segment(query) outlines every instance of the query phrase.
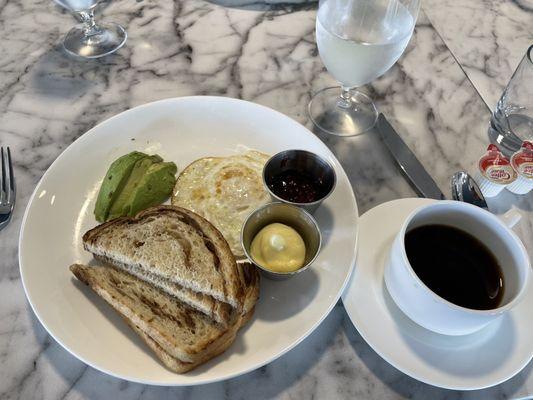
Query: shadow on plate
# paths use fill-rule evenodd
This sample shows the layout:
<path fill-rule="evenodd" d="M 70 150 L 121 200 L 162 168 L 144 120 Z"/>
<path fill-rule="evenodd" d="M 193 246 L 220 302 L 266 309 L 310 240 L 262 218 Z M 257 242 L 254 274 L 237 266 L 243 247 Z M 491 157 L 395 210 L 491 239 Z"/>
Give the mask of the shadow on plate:
<path fill-rule="evenodd" d="M 418 325 L 407 317 L 396 305 L 383 284 L 385 303 L 396 324 L 402 327 L 398 330 L 404 341 L 420 359 L 451 376 L 476 378 L 489 374 L 501 365 L 505 365 L 513 351 L 513 340 L 509 339 L 505 341 L 493 342 L 496 337 L 515 337 L 516 333 L 515 324 L 510 316 L 506 315 L 477 332 L 468 335 L 456 336 L 441 335 L 428 330 Z M 459 357 L 446 357 L 449 353 L 457 351 L 468 353 L 472 357 L 466 357 L 462 354 L 465 359 L 478 359 L 483 358 L 485 362 L 477 364 L 477 369 L 472 369 L 467 362 L 463 363 L 459 362 Z M 436 357 L 442 361 L 439 366 L 435 362 Z M 428 351 L 432 352 L 432 356 L 428 356 Z M 433 352 L 439 352 L 440 357 Z M 491 340 L 494 344 L 490 345 Z"/>
<path fill-rule="evenodd" d="M 287 319 L 297 314 L 310 305 L 316 296 L 319 286 L 318 274 L 313 269 L 313 265 L 309 269 L 302 273 L 284 281 L 274 281 L 261 277 L 260 298 L 256 306 L 255 318 L 270 321 L 279 321 Z"/>
<path fill-rule="evenodd" d="M 117 311 L 99 296 L 95 292 L 82 282 L 72 276 L 71 280 L 74 286 L 76 286 L 83 294 L 98 310 L 108 320 L 125 336 L 141 350 L 159 363 L 161 363 L 159 360 L 146 344 L 127 324 Z"/>
<path fill-rule="evenodd" d="M 64 382 L 70 382 L 68 386 L 73 386 L 85 373 L 87 366 L 82 361 L 78 361 L 74 356 L 69 354 L 66 350 L 52 339 L 34 315 L 28 303 L 28 313 L 32 314 L 32 326 L 34 334 L 39 342 L 44 342 L 39 357 L 45 357 L 58 374 L 62 376 Z M 73 277 L 71 280 L 73 284 L 98 310 L 102 314 L 129 340 L 135 344 L 139 349 L 157 362 L 161 363 L 155 355 L 142 340 L 126 323 L 114 309 L 83 283 Z M 118 382 L 123 382 L 122 380 L 110 377 L 106 374 L 94 369 L 90 369 L 92 375 L 99 374 L 103 377 L 114 379 Z M 45 341 L 51 341 L 58 348 L 62 350 L 59 352 L 52 350 L 49 352 Z M 47 336 L 43 341 L 38 338 L 43 336 Z M 93 398 L 94 396 L 88 395 L 86 398 Z M 34 361 L 34 368 L 36 368 L 36 361 Z M 95 391 L 90 391 L 93 395 Z"/>
<path fill-rule="evenodd" d="M 173 396 L 178 396 L 186 390 L 190 398 L 219 398 L 268 399 L 276 398 L 290 388 L 302 383 L 302 378 L 323 358 L 323 354 L 327 350 L 334 338 L 343 315 L 342 306 L 337 305 L 330 314 L 312 334 L 301 344 L 273 362 L 256 370 L 235 378 L 222 382 L 198 386 L 193 388 L 174 388 L 170 389 Z M 230 349 L 234 352 L 234 347 L 238 348 L 243 336 L 241 329 L 235 342 Z M 225 353 L 206 364 L 206 368 L 213 362 L 224 362 Z"/>
<path fill-rule="evenodd" d="M 514 327 L 509 328 L 509 320 L 497 321 L 481 331 L 470 335 L 451 337 L 434 333 L 418 325 L 411 320 L 397 307 L 383 283 L 382 289 L 385 306 L 397 324 L 402 327 L 399 331 L 407 345 L 416 353 L 421 360 L 426 360 L 426 354 L 423 350 L 441 348 L 444 360 L 447 352 L 453 352 L 462 348 L 472 353 L 472 359 L 476 359 L 479 355 L 476 350 L 484 350 L 478 345 L 477 349 L 472 350 L 474 343 L 483 343 L 502 334 L 504 329 L 514 331 Z M 350 344 L 359 358 L 373 374 L 377 378 L 395 392 L 405 398 L 443 398 L 454 392 L 460 398 L 462 392 L 439 388 L 419 381 L 396 369 L 378 355 L 364 340 L 353 326 L 347 317 L 343 327 Z M 494 352 L 495 356 L 490 363 L 485 363 L 481 368 L 474 370 L 465 365 L 464 369 L 458 372 L 458 366 L 457 359 L 453 359 L 451 364 L 442 366 L 442 370 L 449 374 L 474 377 L 489 373 L 495 367 L 505 362 L 513 346 L 507 343 L 506 348 L 499 348 Z M 518 392 L 523 385 L 532 368 L 531 362 L 523 371 L 504 383 L 494 387 L 480 390 L 475 392 L 481 398 L 496 398 L 503 392 L 506 397 Z M 435 362 L 431 363 L 435 368 Z M 449 368 L 453 363 L 453 369 Z"/>
<path fill-rule="evenodd" d="M 58 352 L 47 352 L 47 341 L 53 341 L 48 335 L 36 318 L 32 318 L 33 331 L 43 351 L 37 357 L 44 357 L 61 378 L 64 383 L 81 398 L 92 399 L 100 399 L 106 392 L 109 396 L 117 392 L 135 398 L 141 393 L 148 398 L 198 398 L 202 399 L 228 397 L 228 391 L 243 398 L 252 398 L 258 400 L 275 398 L 300 382 L 303 376 L 317 364 L 332 342 L 344 313 L 341 306 L 337 305 L 316 330 L 301 344 L 283 356 L 269 364 L 246 374 L 226 381 L 190 387 L 169 387 L 149 386 L 122 380 L 93 369 L 86 366 L 57 345 Z M 131 333 L 131 339 L 142 347 L 144 351 L 151 353 L 148 349 L 123 321 L 113 309 L 86 288 L 80 288 L 88 297 L 95 296 L 94 303 L 103 313 L 115 316 L 117 327 Z M 236 341 L 230 348 L 229 352 L 242 351 L 240 339 L 247 328 L 246 326 L 239 331 Z M 201 368 L 207 368 L 214 363 L 223 362 L 226 352 L 196 370 L 199 374 Z M 27 312 L 33 315 L 28 303 Z M 252 319 L 247 326 L 254 324 Z M 84 285 L 80 281 L 76 285 Z"/>
<path fill-rule="evenodd" d="M 405 343 L 411 347 L 413 351 L 417 353 L 421 359 L 425 359 L 425 350 L 432 348 L 447 349 L 451 351 L 462 349 L 466 351 L 472 351 L 472 346 L 478 345 L 479 346 L 485 343 L 492 338 L 502 335 L 515 335 L 514 322 L 506 315 L 479 331 L 471 334 L 458 336 L 450 336 L 435 333 L 422 327 L 414 322 L 401 311 L 395 303 L 388 291 L 384 283 L 382 289 L 384 301 L 389 313 L 396 324 L 402 328 L 398 330 L 403 337 Z M 511 343 L 508 342 L 505 349 L 498 348 L 497 357 L 490 363 L 485 363 L 482 368 L 475 371 L 466 370 L 460 372 L 460 376 L 471 375 L 471 376 L 487 374 L 491 369 L 504 363 L 506 358 L 512 349 Z M 453 364 L 453 370 L 449 369 L 450 365 L 441 369 L 449 374 L 457 374 L 457 365 Z M 506 328 L 507 332 L 503 332 Z"/>
<path fill-rule="evenodd" d="M 333 229 L 334 225 L 333 214 L 331 210 L 327 205 L 323 203 L 316 211 L 313 216 L 314 216 L 318 224 L 321 233 L 322 239 L 322 249 L 326 246 L 330 239 Z"/>
<path fill-rule="evenodd" d="M 374 377 L 402 398 L 417 399 L 423 400 L 428 399 L 456 399 L 464 398 L 464 392 L 439 388 L 419 381 L 410 377 L 392 366 L 378 355 L 364 340 L 353 326 L 349 318 L 346 317 L 342 327 L 350 344 L 357 356 Z M 531 362 L 523 371 L 507 381 L 495 387 L 475 391 L 475 398 L 482 399 L 509 398 L 515 398 L 514 394 L 519 392 L 527 378 L 531 373 L 533 366 Z"/>

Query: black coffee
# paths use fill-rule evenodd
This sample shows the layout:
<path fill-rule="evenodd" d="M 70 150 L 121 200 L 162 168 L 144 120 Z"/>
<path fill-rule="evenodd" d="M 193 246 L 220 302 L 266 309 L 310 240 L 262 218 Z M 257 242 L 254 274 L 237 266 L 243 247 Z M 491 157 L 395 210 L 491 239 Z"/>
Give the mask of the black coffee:
<path fill-rule="evenodd" d="M 502 300 L 504 289 L 504 279 L 500 266 L 491 251 L 475 237 L 459 229 L 443 225 L 427 225 L 418 227 L 406 233 L 405 238 L 405 245 L 407 256 L 411 265 L 418 276 L 432 291 L 447 300 L 457 305 L 473 309 L 484 310 L 497 308 Z"/>

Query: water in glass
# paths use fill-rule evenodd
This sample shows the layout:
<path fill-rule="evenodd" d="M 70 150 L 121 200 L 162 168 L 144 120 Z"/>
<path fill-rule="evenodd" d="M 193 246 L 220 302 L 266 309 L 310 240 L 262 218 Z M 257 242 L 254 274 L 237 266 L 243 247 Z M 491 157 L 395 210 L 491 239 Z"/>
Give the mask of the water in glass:
<path fill-rule="evenodd" d="M 359 15 L 365 13 L 366 17 L 356 24 L 346 17 L 336 15 L 341 9 L 330 10 L 327 2 L 320 8 L 316 22 L 316 37 L 321 59 L 331 75 L 345 87 L 357 87 L 368 83 L 385 73 L 398 59 L 404 51 L 411 36 L 413 28 L 413 17 L 406 7 L 398 1 L 378 3 L 374 6 L 368 6 L 374 1 L 362 1 L 354 3 L 350 11 L 352 15 Z"/>
<path fill-rule="evenodd" d="M 369 83 L 386 72 L 398 59 L 404 51 L 413 32 L 419 8 L 419 0 L 320 0 L 316 23 L 316 38 L 320 56 L 329 73 L 341 84 L 341 88 L 326 88 L 316 93 L 310 102 L 308 110 L 311 119 L 320 129 L 329 133 L 342 136 L 352 136 L 366 131 L 374 125 L 377 119 L 377 111 L 371 99 L 361 92 L 353 89 Z"/>

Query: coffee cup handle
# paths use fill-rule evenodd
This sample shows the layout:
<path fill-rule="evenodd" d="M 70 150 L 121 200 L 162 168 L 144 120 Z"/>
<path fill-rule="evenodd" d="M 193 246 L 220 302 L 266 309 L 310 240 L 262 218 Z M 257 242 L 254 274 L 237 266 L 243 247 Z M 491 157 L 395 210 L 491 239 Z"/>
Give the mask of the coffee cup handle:
<path fill-rule="evenodd" d="M 520 220 L 522 216 L 520 212 L 517 210 L 513 208 L 512 208 L 499 217 L 505 225 L 509 228 L 513 228 Z"/>

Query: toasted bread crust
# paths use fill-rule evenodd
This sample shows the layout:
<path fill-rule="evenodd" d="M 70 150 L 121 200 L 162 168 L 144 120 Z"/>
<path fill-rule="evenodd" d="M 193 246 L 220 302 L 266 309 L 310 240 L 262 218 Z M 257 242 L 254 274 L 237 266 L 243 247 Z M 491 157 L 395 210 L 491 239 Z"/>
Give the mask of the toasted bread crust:
<path fill-rule="evenodd" d="M 245 306 L 246 311 L 243 312 L 239 323 L 230 329 L 234 330 L 234 335 L 228 337 L 227 340 L 221 342 L 217 347 L 210 349 L 210 353 L 206 353 L 195 362 L 184 362 L 170 355 L 153 339 L 139 327 L 135 325 L 132 321 L 123 315 L 122 316 L 126 322 L 141 338 L 147 344 L 166 367 L 172 371 L 178 373 L 185 373 L 194 369 L 198 366 L 221 354 L 233 344 L 239 329 L 250 321 L 255 310 L 255 302 L 257 301 L 259 293 L 259 273 L 250 263 L 249 265 L 252 269 L 248 274 L 250 277 Z"/>
<path fill-rule="evenodd" d="M 154 340 L 131 321 L 127 318 L 123 316 L 123 318 L 126 322 L 141 338 L 147 344 L 166 367 L 177 373 L 185 373 L 221 354 L 231 346 L 236 338 L 237 330 L 249 320 L 253 313 L 253 309 L 243 316 L 240 324 L 236 324 L 234 328 L 234 334 L 230 336 L 224 341 L 214 348 L 210 349 L 210 352 L 205 354 L 194 362 L 184 362 L 170 355 Z"/>
<path fill-rule="evenodd" d="M 192 211 L 180 207 L 163 205 L 143 210 L 133 218 L 125 217 L 116 219 L 100 225 L 86 232 L 83 238 L 84 248 L 99 257 L 104 257 L 118 267 L 123 267 L 122 263 L 114 258 L 112 254 L 107 254 L 105 247 L 105 235 L 110 231 L 123 228 L 133 224 L 141 224 L 152 217 L 167 216 L 178 220 L 193 227 L 203 238 L 208 248 L 220 262 L 220 268 L 216 275 L 223 279 L 222 289 L 223 293 L 210 293 L 208 288 L 197 288 L 192 285 L 187 289 L 201 291 L 196 289 L 204 289 L 203 294 L 214 296 L 216 299 L 230 304 L 239 311 L 243 309 L 244 297 L 244 291 L 241 280 L 238 279 L 238 271 L 235 259 L 226 241 L 220 232 L 208 221 Z M 224 322 L 223 310 L 213 309 L 221 313 L 210 315 Z M 172 282 L 184 287 L 188 282 Z M 205 307 L 199 305 L 198 309 L 204 311 Z M 139 269 L 145 267 L 138 264 Z M 176 297 L 180 297 L 179 293 L 175 293 Z M 182 300 L 190 302 L 190 298 Z"/>
<path fill-rule="evenodd" d="M 148 318 L 137 311 L 139 304 L 132 303 L 131 301 L 125 301 L 111 291 L 107 290 L 105 286 L 94 272 L 94 269 L 105 268 L 116 272 L 114 273 L 129 275 L 110 266 L 95 267 L 91 267 L 75 264 L 69 267 L 73 274 L 81 281 L 88 285 L 117 311 L 132 322 L 159 344 L 168 354 L 185 362 L 195 362 L 205 354 L 209 352 L 212 347 L 224 342 L 232 335 L 230 328 L 225 328 L 217 324 L 213 321 L 212 326 L 206 336 L 198 337 L 196 341 L 191 345 L 184 343 L 177 343 L 171 336 L 169 332 L 157 328 L 151 321 L 154 318 Z M 175 299 L 160 291 L 160 295 L 169 299 L 173 302 L 178 303 L 177 307 L 183 308 L 187 307 Z M 199 318 L 194 314 L 199 314 L 197 311 L 190 309 L 184 311 L 190 315 L 190 318 Z M 239 322 L 241 316 L 233 314 L 232 319 L 232 326 Z M 150 285 L 136 278 L 131 277 L 143 285 Z M 159 312 L 155 308 L 153 312 Z M 180 329 L 177 325 L 175 329 Z M 153 306 L 148 305 L 149 309 Z"/>
<path fill-rule="evenodd" d="M 247 261 L 245 262 L 238 263 L 240 276 L 246 291 L 246 295 L 243 308 L 242 314 L 246 320 L 243 324 L 247 322 L 251 317 L 256 304 L 259 298 L 260 292 L 260 274 L 258 270 L 254 265 Z"/>
<path fill-rule="evenodd" d="M 195 309 L 206 314 L 222 325 L 227 326 L 230 322 L 232 307 L 227 303 L 216 300 L 210 296 L 200 293 L 194 291 L 167 280 L 160 279 L 160 282 L 151 278 L 148 274 L 105 256 L 94 255 L 96 259 L 112 265 L 145 281 L 157 287 L 161 290 L 183 302 Z"/>
<path fill-rule="evenodd" d="M 159 329 L 152 322 L 153 316 L 164 314 L 175 307 L 179 310 L 188 309 L 179 300 L 153 287 L 151 293 L 149 290 L 152 285 L 129 274 L 110 266 L 87 266 L 75 264 L 69 268 L 77 278 L 91 287 L 94 291 L 119 312 L 122 316 L 152 349 L 167 367 L 177 372 L 184 372 L 193 368 L 219 354 L 229 347 L 235 338 L 237 330 L 251 319 L 259 293 L 259 274 L 256 268 L 249 264 L 239 266 L 240 278 L 246 287 L 246 294 L 244 307 L 245 311 L 239 314 L 232 313 L 231 324 L 225 328 L 214 322 L 209 323 L 208 334 L 196 338 L 193 345 L 187 345 L 176 341 L 164 330 Z M 203 320 L 207 317 L 199 317 L 200 313 L 191 309 L 188 317 L 186 312 L 185 317 Z M 126 282 L 125 287 L 129 288 L 134 287 L 135 292 L 124 293 L 125 288 L 120 286 L 115 280 Z M 147 302 L 152 317 L 142 312 L 143 302 Z M 177 329 L 181 329 L 181 323 L 173 324 L 174 317 L 169 315 L 170 323 Z M 131 295 L 135 293 L 143 293 L 140 297 Z M 164 308 L 152 309 L 160 305 Z M 158 297 L 160 301 L 155 301 L 154 296 Z M 174 316 L 184 315 L 180 312 Z M 143 300 L 145 294 L 148 298 Z"/>

